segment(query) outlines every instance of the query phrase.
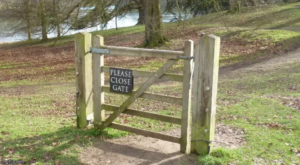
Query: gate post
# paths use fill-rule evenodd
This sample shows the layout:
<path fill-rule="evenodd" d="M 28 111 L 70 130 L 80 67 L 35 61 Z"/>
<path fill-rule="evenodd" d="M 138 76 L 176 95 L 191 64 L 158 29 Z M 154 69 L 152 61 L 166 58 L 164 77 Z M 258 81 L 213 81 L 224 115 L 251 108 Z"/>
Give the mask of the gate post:
<path fill-rule="evenodd" d="M 220 41 L 219 37 L 212 35 L 200 37 L 200 42 L 201 43 L 197 44 L 195 55 L 195 62 L 194 85 L 193 110 L 192 111 L 192 151 L 202 155 L 203 154 L 205 155 L 210 153 L 212 149 L 212 142 L 214 138 L 215 126 L 216 103 L 217 95 L 218 76 L 219 68 Z"/>
<path fill-rule="evenodd" d="M 92 55 L 90 52 L 91 43 L 92 35 L 89 33 L 79 33 L 75 35 L 75 52 L 76 74 L 76 107 L 77 123 L 77 127 L 79 128 L 83 128 L 87 127 L 88 123 L 87 118 L 91 114 L 93 113 L 93 109 L 92 88 Z"/>
<path fill-rule="evenodd" d="M 102 54 L 93 54 L 93 62 L 92 60 L 93 71 L 92 76 L 93 74 L 93 89 L 94 117 L 94 125 L 100 126 L 105 119 L 105 112 L 102 105 L 104 102 L 104 93 L 102 88 L 104 85 L 104 74 L 103 70 L 104 62 L 104 55 Z M 93 36 L 92 41 L 93 42 L 92 44 L 93 48 L 99 48 L 102 46 L 104 46 L 104 37 L 103 37 L 99 35 L 97 36 Z"/>
<path fill-rule="evenodd" d="M 183 82 L 182 103 L 181 132 L 181 134 L 180 151 L 184 153 L 189 154 L 191 149 L 191 104 L 192 84 L 192 80 L 191 78 L 192 76 L 193 60 L 191 59 L 187 60 L 184 60 Z M 193 57 L 194 47 L 194 42 L 191 40 L 185 42 L 185 49 L 184 47 L 185 56 L 189 57 Z"/>

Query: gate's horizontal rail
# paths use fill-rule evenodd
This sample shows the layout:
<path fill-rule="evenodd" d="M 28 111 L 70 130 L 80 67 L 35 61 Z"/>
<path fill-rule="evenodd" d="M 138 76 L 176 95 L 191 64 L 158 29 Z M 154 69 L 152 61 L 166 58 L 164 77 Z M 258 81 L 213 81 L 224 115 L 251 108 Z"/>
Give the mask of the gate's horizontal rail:
<path fill-rule="evenodd" d="M 182 98 L 177 97 L 173 97 L 161 95 L 148 93 L 147 94 L 146 92 L 141 95 L 141 98 L 152 100 L 164 102 L 180 105 L 182 105 Z M 110 87 L 108 86 L 103 86 L 102 88 L 104 92 L 108 93 L 112 93 L 110 91 Z M 121 94 L 123 93 L 119 93 L 117 94 Z M 135 92 L 135 90 L 132 91 Z"/>
<path fill-rule="evenodd" d="M 117 56 L 128 56 L 147 57 L 155 57 L 171 59 L 176 59 L 180 57 L 178 56 L 182 56 L 184 55 L 184 51 L 177 51 L 161 50 L 145 49 L 137 48 L 125 47 L 107 46 L 102 46 L 101 49 L 108 49 L 109 51 L 108 55 Z"/>
<path fill-rule="evenodd" d="M 175 81 L 182 82 L 183 78 L 183 76 L 182 75 L 170 74 L 164 74 L 160 79 L 160 80 L 169 81 Z M 154 75 L 154 72 L 140 71 L 133 70 L 132 74 L 133 74 L 134 77 L 150 77 L 153 73 Z M 103 72 L 105 73 L 109 73 L 109 68 L 111 67 L 106 67 L 108 66 L 104 67 L 103 68 Z"/>
<path fill-rule="evenodd" d="M 127 114 L 142 117 L 152 119 L 159 120 L 165 122 L 167 122 L 175 124 L 181 124 L 181 119 L 179 118 L 165 115 L 161 115 L 153 113 L 147 112 L 131 109 L 127 109 L 122 113 Z M 103 104 L 103 109 L 109 111 L 117 111 L 119 107 L 111 105 L 105 104 Z"/>
<path fill-rule="evenodd" d="M 148 131 L 140 129 L 127 126 L 119 124 L 111 123 L 108 127 L 116 129 L 123 131 L 125 131 L 133 133 L 140 135 L 144 135 L 143 136 L 155 138 L 167 141 L 176 143 L 180 143 L 180 141 L 181 141 L 179 137 L 176 137 L 159 133 Z"/>

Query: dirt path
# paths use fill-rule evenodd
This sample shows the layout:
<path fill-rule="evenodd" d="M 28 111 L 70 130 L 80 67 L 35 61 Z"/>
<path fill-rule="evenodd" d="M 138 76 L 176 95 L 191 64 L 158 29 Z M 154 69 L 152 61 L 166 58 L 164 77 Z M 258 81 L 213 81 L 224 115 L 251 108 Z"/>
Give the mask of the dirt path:
<path fill-rule="evenodd" d="M 114 165 L 180 165 L 184 164 L 191 165 L 196 164 L 198 157 L 196 154 L 185 155 L 179 152 L 180 148 L 179 144 L 169 142 L 147 137 L 139 136 L 129 136 L 121 138 L 108 141 L 100 141 L 93 146 L 88 148 L 80 155 L 80 159 L 83 164 L 96 165 L 107 165 L 105 164 Z M 215 147 L 237 148 L 244 144 L 244 131 L 239 129 L 233 128 L 222 124 L 218 124 L 216 130 Z M 180 136 L 180 129 L 170 130 L 172 131 L 163 132 L 164 134 L 168 134 L 174 136 Z"/>
<path fill-rule="evenodd" d="M 236 66 L 232 67 L 228 67 L 220 68 L 220 77 L 223 78 L 230 75 L 234 75 L 244 73 L 242 74 L 249 72 L 263 72 L 275 69 L 280 68 L 288 67 L 289 65 L 290 64 L 298 62 L 300 62 L 300 48 L 295 51 L 292 52 L 285 55 L 281 55 L 277 57 L 262 61 L 262 62 L 252 64 L 248 65 Z"/>

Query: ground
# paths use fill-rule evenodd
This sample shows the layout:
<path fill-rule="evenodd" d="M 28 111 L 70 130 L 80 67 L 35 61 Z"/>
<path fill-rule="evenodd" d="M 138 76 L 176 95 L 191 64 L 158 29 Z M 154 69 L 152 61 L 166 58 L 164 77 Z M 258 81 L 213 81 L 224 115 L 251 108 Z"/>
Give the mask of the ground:
<path fill-rule="evenodd" d="M 99 140 L 94 144 L 83 151 L 80 155 L 80 162 L 84 164 L 118 164 L 121 162 L 123 164 L 196 164 L 198 157 L 192 154 L 187 156 L 178 152 L 180 145 L 151 138 L 130 135 L 122 138 L 107 140 Z M 255 73 L 271 72 L 275 70 L 279 70 L 285 68 L 289 68 L 291 65 L 300 61 L 300 49 L 293 52 L 254 64 L 234 67 L 224 67 L 220 68 L 220 78 L 222 81 Z M 241 129 L 218 123 L 216 130 L 215 145 L 216 147 L 231 148 L 238 148 L 245 144 L 245 131 Z M 29 85 L 25 85 L 10 87 L 4 87 L 0 88 L 0 94 L 3 96 L 15 96 L 28 95 L 40 92 L 44 92 L 54 87 L 61 86 L 74 87 L 74 83 L 62 83 L 60 84 Z M 179 129 L 174 129 L 170 131 L 165 131 L 165 133 L 179 136 Z M 72 113 L 63 113 L 58 115 L 68 117 L 72 116 Z M 257 158 L 254 160 L 260 164 L 263 160 Z M 43 115 L 49 115 L 48 113 Z M 45 89 L 41 91 L 40 89 Z"/>
<path fill-rule="evenodd" d="M 97 164 L 102 165 L 106 164 L 119 165 L 121 161 L 123 165 L 129 165 L 134 164 L 138 165 L 147 164 L 176 165 L 180 165 L 185 164 L 192 165 L 197 163 L 198 156 L 194 154 L 186 155 L 179 152 L 180 148 L 179 144 L 164 141 L 157 139 L 147 137 L 139 136 L 129 136 L 125 137 L 108 141 L 102 141 L 98 142 L 94 145 L 85 150 L 80 156 L 81 161 L 85 164 L 95 165 Z M 223 124 L 217 124 L 216 131 L 215 144 L 214 144 L 216 148 L 220 147 L 231 148 L 237 148 L 244 144 L 245 140 L 243 137 L 245 133 L 240 129 L 230 127 Z M 174 130 L 168 131 L 163 132 L 163 133 L 179 137 L 180 133 L 179 128 Z"/>
<path fill-rule="evenodd" d="M 105 164 L 114 164 L 116 159 L 125 162 L 136 164 L 169 164 L 182 162 L 188 164 L 293 164 L 298 165 L 300 161 L 300 82 L 299 47 L 300 43 L 299 22 L 300 15 L 299 2 L 295 4 L 263 6 L 253 9 L 243 10 L 242 14 L 232 15 L 221 12 L 191 19 L 181 23 L 164 24 L 164 33 L 169 39 L 169 44 L 154 49 L 182 50 L 185 41 L 190 39 L 197 43 L 201 33 L 221 35 L 221 45 L 220 72 L 216 119 L 217 125 L 215 143 L 216 147 L 209 156 L 182 155 L 178 151 L 178 145 L 154 139 L 143 137 L 112 129 L 100 131 L 92 127 L 85 129 L 76 129 L 75 102 L 75 95 L 74 36 L 63 37 L 53 45 L 54 41 L 44 42 L 34 41 L 0 45 L 0 160 L 22 160 L 29 164 L 96 164 L 95 160 Z M 143 43 L 143 26 L 136 26 L 121 29 L 93 32 L 104 36 L 106 45 L 138 47 Z M 164 63 L 163 59 L 143 58 L 118 58 L 106 57 L 105 65 L 148 71 L 154 71 Z M 178 125 L 160 122 L 127 115 L 122 115 L 116 122 L 148 130 L 178 135 Z M 176 105 L 139 99 L 132 107 L 155 113 L 181 117 L 180 106 Z M 148 92 L 172 95 L 180 97 L 182 84 L 170 82 L 159 82 L 150 88 Z M 106 102 L 112 104 L 120 104 L 125 97 L 110 94 L 106 94 Z M 181 74 L 183 62 L 180 62 L 171 69 L 170 73 Z"/>
<path fill-rule="evenodd" d="M 80 158 L 84 164 L 96 165 L 97 164 L 105 164 L 118 165 L 121 161 L 123 165 L 137 164 L 141 165 L 146 164 L 179 165 L 186 164 L 190 165 L 197 164 L 198 157 L 193 154 L 189 155 L 185 155 L 179 152 L 179 145 L 174 143 L 164 141 L 147 137 L 139 136 L 130 136 L 126 137 L 107 141 L 98 142 L 84 151 L 80 156 Z M 225 67 L 220 69 L 220 78 L 225 79 L 247 75 L 250 72 L 258 73 L 271 71 L 275 69 L 280 69 L 288 67 L 290 64 L 294 64 L 300 62 L 300 49 L 279 57 L 263 61 L 255 64 L 236 67 Z M 217 149 L 218 147 L 229 148 L 237 148 L 242 146 L 245 142 L 245 132 L 241 129 L 232 127 L 219 123 L 217 123 L 215 134 L 215 141 L 214 145 Z M 181 130 L 175 129 L 164 133 L 174 136 L 179 136 Z M 256 165 L 268 163 L 260 159 L 255 159 L 255 163 Z"/>

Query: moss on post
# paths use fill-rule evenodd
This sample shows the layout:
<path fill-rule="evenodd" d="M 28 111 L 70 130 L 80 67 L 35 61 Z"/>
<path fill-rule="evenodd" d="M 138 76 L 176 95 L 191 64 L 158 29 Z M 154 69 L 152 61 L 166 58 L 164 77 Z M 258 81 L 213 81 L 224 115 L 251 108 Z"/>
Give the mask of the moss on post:
<path fill-rule="evenodd" d="M 84 128 L 88 125 L 87 120 L 87 115 L 93 113 L 93 109 L 92 88 L 92 55 L 89 51 L 91 46 L 91 39 L 92 35 L 89 33 L 79 33 L 75 35 L 75 52 L 76 74 L 76 101 L 77 127 L 80 128 Z"/>

